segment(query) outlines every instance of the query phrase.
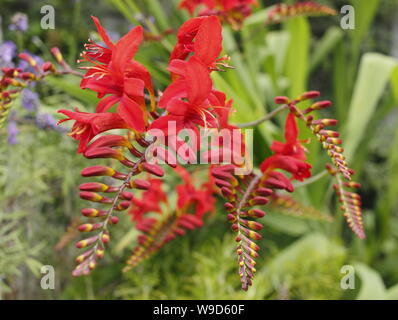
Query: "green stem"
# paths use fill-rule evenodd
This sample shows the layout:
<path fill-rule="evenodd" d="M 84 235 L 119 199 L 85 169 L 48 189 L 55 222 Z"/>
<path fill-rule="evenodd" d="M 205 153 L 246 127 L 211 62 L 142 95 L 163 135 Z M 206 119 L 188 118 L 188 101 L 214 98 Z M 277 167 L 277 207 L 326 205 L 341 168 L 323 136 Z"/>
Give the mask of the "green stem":
<path fill-rule="evenodd" d="M 279 113 L 283 111 L 288 108 L 288 105 L 281 105 L 281 106 L 257 120 L 251 122 L 235 125 L 239 128 L 244 128 L 253 127 L 258 125 L 273 118 Z"/>

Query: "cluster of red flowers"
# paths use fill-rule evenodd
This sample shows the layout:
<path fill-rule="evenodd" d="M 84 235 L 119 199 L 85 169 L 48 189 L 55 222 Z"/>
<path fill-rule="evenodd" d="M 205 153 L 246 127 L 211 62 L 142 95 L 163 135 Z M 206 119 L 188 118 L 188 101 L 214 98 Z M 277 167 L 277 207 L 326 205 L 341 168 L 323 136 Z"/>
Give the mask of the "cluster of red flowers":
<path fill-rule="evenodd" d="M 137 222 L 136 228 L 142 232 L 138 238 L 138 245 L 133 249 L 132 253 L 127 262 L 126 271 L 132 268 L 144 259 L 148 257 L 157 251 L 165 244 L 174 239 L 175 237 L 185 235 L 187 230 L 192 230 L 203 226 L 203 216 L 208 213 L 213 213 L 215 208 L 214 183 L 212 176 L 209 176 L 207 181 L 196 188 L 192 175 L 187 170 L 179 166 L 174 169 L 183 180 L 183 183 L 176 186 L 177 198 L 175 209 L 171 208 L 169 202 L 167 194 L 163 190 L 163 181 L 159 179 L 150 179 L 151 187 L 142 193 L 141 198 L 133 197 L 131 208 L 129 212 L 133 220 Z M 161 216 L 153 215 L 155 213 Z"/>
<path fill-rule="evenodd" d="M 82 54 L 82 60 L 94 64 L 81 68 L 88 69 L 80 85 L 82 89 L 89 89 L 95 91 L 101 100 L 96 107 L 96 113 L 87 113 L 78 111 L 60 110 L 59 112 L 65 114 L 68 118 L 60 121 L 76 120 L 70 136 L 80 141 L 78 152 L 84 152 L 89 142 L 97 135 L 103 132 L 115 129 L 127 128 L 138 133 L 146 131 L 148 124 L 148 112 L 145 99 L 145 89 L 149 92 L 151 103 L 151 111 L 155 109 L 154 92 L 150 75 L 145 67 L 133 59 L 143 39 L 143 30 L 141 26 L 135 27 L 115 44 L 111 42 L 108 36 L 97 18 L 93 17 L 98 31 L 107 47 L 101 46 L 93 42 L 86 45 L 86 50 Z M 117 104 L 117 113 L 108 113 L 108 109 Z"/>
<path fill-rule="evenodd" d="M 258 5 L 257 0 L 183 0 L 180 4 L 180 8 L 183 8 L 189 11 L 190 14 L 193 15 L 197 7 L 203 7 L 199 12 L 199 16 L 217 15 L 224 21 L 231 24 L 235 28 L 239 28 L 245 18 L 249 16 L 252 12 L 252 7 Z"/>
<path fill-rule="evenodd" d="M 276 169 L 281 169 L 291 173 L 294 179 L 301 181 L 311 176 L 311 165 L 305 162 L 306 158 L 305 153 L 305 148 L 303 147 L 298 139 L 298 134 L 299 134 L 296 122 L 296 118 L 293 113 L 289 113 L 285 125 L 285 136 L 286 142 L 282 143 L 275 140 L 271 146 L 271 150 L 275 153 L 270 158 L 265 159 L 260 168 L 264 175 L 266 175 Z"/>
<path fill-rule="evenodd" d="M 70 137 L 80 141 L 78 151 L 90 159 L 99 158 L 116 159 L 129 170 L 125 173 L 103 166 L 94 166 L 83 170 L 82 175 L 86 177 L 104 176 L 123 183 L 117 186 L 94 182 L 85 183 L 80 186 L 80 198 L 110 206 L 107 210 L 88 208 L 81 210 L 84 216 L 99 220 L 81 225 L 78 229 L 83 232 L 97 231 L 97 235 L 79 241 L 76 246 L 88 249 L 75 260 L 78 264 L 74 272 L 76 276 L 89 273 L 104 255 L 105 243 L 109 241 L 109 225 L 117 223 L 118 219 L 113 213 L 127 209 L 140 232 L 138 243 L 127 263 L 126 271 L 155 252 L 166 243 L 189 230 L 202 226 L 204 215 L 214 211 L 214 185 L 219 186 L 221 195 L 228 201 L 225 205 L 232 228 L 237 233 L 239 272 L 244 290 L 250 286 L 255 272 L 255 261 L 260 247 L 254 242 L 260 238 L 261 223 L 251 220 L 263 217 L 265 212 L 251 207 L 266 205 L 276 189 L 294 192 L 292 180 L 303 181 L 311 176 L 311 165 L 306 162 L 305 148 L 300 141 L 296 119 L 303 120 L 327 150 L 339 172 L 349 181 L 352 174 L 343 157 L 337 132 L 325 130 L 325 126 L 334 125 L 337 121 L 329 119 L 315 120 L 308 113 L 330 106 L 330 101 L 317 102 L 301 112 L 295 105 L 300 102 L 318 97 L 319 92 L 308 92 L 292 101 L 286 97 L 277 97 L 275 101 L 289 111 L 285 126 L 285 142 L 274 141 L 271 147 L 273 155 L 264 160 L 260 167 L 262 174 L 237 174 L 234 170 L 240 165 L 234 162 L 227 165 L 210 167 L 208 181 L 199 186 L 186 169 L 170 162 L 170 158 L 164 159 L 182 179 L 183 183 L 174 187 L 177 193 L 175 207 L 170 203 L 168 195 L 163 188 L 164 169 L 155 163 L 150 163 L 145 151 L 159 142 L 153 137 L 152 130 L 161 132 L 166 138 L 165 147 L 177 149 L 186 142 L 178 137 L 181 130 L 188 129 L 200 137 L 199 128 L 224 130 L 235 137 L 236 127 L 228 122 L 232 107 L 232 101 L 227 99 L 224 93 L 214 88 L 211 73 L 229 67 L 227 63 L 228 57 L 220 57 L 222 50 L 222 28 L 219 16 L 209 14 L 190 19 L 182 25 L 177 34 L 177 41 L 169 60 L 170 83 L 157 101 L 148 69 L 133 59 L 143 39 L 143 29 L 138 25 L 116 43 L 112 43 L 96 17 L 92 17 L 106 46 L 90 41 L 82 55 L 82 60 L 91 64 L 83 67 L 86 71 L 81 83 L 81 88 L 96 92 L 100 100 L 94 113 L 59 110 L 68 117 L 59 122 L 75 120 Z M 361 237 L 360 201 L 356 193 L 344 191 L 344 187 L 355 188 L 356 184 L 339 182 L 337 188 L 349 222 Z M 207 4 L 209 10 L 221 10 L 225 13 L 242 13 L 256 1 L 183 1 L 181 6 L 193 11 L 200 4 Z M 223 137 L 218 137 L 218 145 L 211 148 L 219 155 L 225 151 L 244 153 L 245 146 L 241 139 L 232 138 L 232 143 L 225 143 Z M 125 135 L 101 134 L 114 129 L 128 129 Z M 196 138 L 197 143 L 190 147 L 193 153 L 199 152 L 200 144 Z M 144 190 L 139 197 L 126 189 Z M 144 180 L 134 178 L 144 172 L 148 175 Z M 174 130 L 170 131 L 170 124 L 174 124 Z M 113 197 L 106 196 L 113 193 Z"/>
<path fill-rule="evenodd" d="M 197 132 L 199 126 L 207 128 L 232 129 L 227 120 L 231 107 L 231 101 L 227 101 L 225 94 L 214 89 L 210 74 L 214 70 L 227 66 L 225 62 L 226 57 L 219 58 L 222 48 L 221 24 L 216 16 L 191 18 L 182 25 L 177 35 L 178 41 L 171 55 L 168 69 L 171 73 L 172 82 L 163 93 L 157 105 L 161 109 L 166 109 L 167 113 L 160 117 L 156 117 L 154 92 L 150 75 L 146 68 L 136 61 L 133 58 L 142 40 L 142 28 L 137 26 L 115 44 L 110 41 L 105 31 L 95 16 L 93 19 L 101 36 L 107 47 L 91 42 L 86 46 L 87 51 L 82 53 L 83 60 L 94 65 L 81 67 L 88 70 L 81 82 L 81 88 L 96 91 L 100 100 L 94 113 L 87 113 L 78 111 L 62 110 L 58 111 L 69 117 L 60 121 L 75 120 L 70 137 L 80 141 L 78 152 L 84 152 L 87 148 L 87 144 L 98 134 L 114 129 L 128 129 L 140 134 L 150 129 L 161 129 L 167 137 L 169 121 L 175 121 L 177 133 L 183 129 L 191 129 Z M 148 112 L 145 99 L 145 88 L 148 92 L 151 104 Z M 107 111 L 117 104 L 116 113 Z M 149 123 L 151 115 L 155 121 Z"/>
<path fill-rule="evenodd" d="M 225 58 L 219 59 L 222 48 L 222 34 L 221 25 L 217 17 L 197 17 L 189 20 L 182 25 L 177 35 L 178 41 L 171 55 L 168 69 L 171 74 L 172 82 L 166 89 L 160 99 L 158 106 L 167 110 L 167 114 L 154 121 L 150 128 L 156 128 L 168 133 L 167 128 L 169 121 L 175 121 L 177 130 L 190 129 L 197 131 L 197 126 L 222 129 L 221 125 L 228 125 L 217 121 L 225 112 L 229 112 L 231 104 L 227 102 L 225 94 L 214 89 L 210 73 L 218 67 Z"/>

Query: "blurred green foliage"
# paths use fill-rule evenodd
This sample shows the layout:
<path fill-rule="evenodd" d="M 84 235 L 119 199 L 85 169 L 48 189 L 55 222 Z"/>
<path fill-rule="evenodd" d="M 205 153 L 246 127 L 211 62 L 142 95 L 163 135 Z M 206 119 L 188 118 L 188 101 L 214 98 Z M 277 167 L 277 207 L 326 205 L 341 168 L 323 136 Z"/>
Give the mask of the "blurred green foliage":
<path fill-rule="evenodd" d="M 310 185 L 298 189 L 296 197 L 306 204 L 335 217 L 333 224 L 284 215 L 272 209 L 262 221 L 265 225 L 254 286 L 246 293 L 240 290 L 234 251 L 234 242 L 225 219 L 221 201 L 215 216 L 208 219 L 205 227 L 171 243 L 155 256 L 127 274 L 122 274 L 120 270 L 135 240 L 129 217 L 125 217 L 113 231 L 113 243 L 103 264 L 89 278 L 73 279 L 70 275 L 76 250 L 67 240 L 60 251 L 54 249 L 74 217 L 78 217 L 81 203 L 78 197 L 77 187 L 81 181 L 79 171 L 90 163 L 76 153 L 76 144 L 67 137 L 51 130 L 41 130 L 29 123 L 22 124 L 18 144 L 9 146 L 3 130 L 0 136 L 0 298 L 13 299 L 36 298 L 85 299 L 304 299 L 397 299 L 398 227 L 397 203 L 398 183 L 398 71 L 396 58 L 391 57 L 393 16 L 398 7 L 394 0 L 350 0 L 356 10 L 356 30 L 340 29 L 340 16 L 321 18 L 295 18 L 279 26 L 264 28 L 263 22 L 267 12 L 264 5 L 249 18 L 240 34 L 234 32 L 228 27 L 224 27 L 224 51 L 231 56 L 231 63 L 236 69 L 214 75 L 215 85 L 233 99 L 236 111 L 233 122 L 244 122 L 256 119 L 274 108 L 273 97 L 280 95 L 296 95 L 308 89 L 321 91 L 323 97 L 334 101 L 335 107 L 325 115 L 338 118 L 352 166 L 357 172 L 357 180 L 361 181 L 367 239 L 363 241 L 356 240 L 345 225 L 328 180 L 323 178 Z M 3 38 L 15 41 L 21 47 L 50 60 L 49 48 L 58 45 L 72 65 L 88 36 L 97 38 L 89 15 L 98 15 L 107 29 L 122 34 L 133 24 L 144 21 L 149 31 L 155 34 L 171 28 L 175 30 L 188 17 L 186 13 L 175 9 L 179 1 L 143 0 L 110 0 L 93 3 L 86 1 L 50 1 L 56 9 L 56 30 L 40 30 L 40 7 L 48 1 L 0 0 L 0 9 L 2 20 Z M 59 108 L 78 107 L 82 110 L 92 110 L 97 98 L 78 89 L 78 81 L 71 77 L 51 79 L 38 87 L 43 110 L 52 114 Z M 170 80 L 166 69 L 169 51 L 176 39 L 172 33 L 161 41 L 144 44 L 136 57 L 151 71 L 157 88 L 163 89 Z M 270 141 L 281 138 L 283 118 L 279 117 L 275 121 L 261 125 L 255 133 L 255 159 L 258 164 L 267 154 Z M 27 13 L 30 21 L 29 32 L 18 40 L 6 27 L 12 14 L 19 11 Z M 54 265 L 56 272 L 56 289 L 47 291 L 40 288 L 40 268 L 42 264 Z M 354 265 L 356 271 L 356 290 L 341 290 L 342 265 Z M 314 141 L 309 146 L 310 160 L 314 165 L 314 174 L 322 171 L 327 158 Z M 347 1 L 325 1 L 320 1 L 339 10 Z M 309 134 L 302 128 L 302 139 L 310 138 Z M 261 1 L 268 6 L 280 1 Z"/>

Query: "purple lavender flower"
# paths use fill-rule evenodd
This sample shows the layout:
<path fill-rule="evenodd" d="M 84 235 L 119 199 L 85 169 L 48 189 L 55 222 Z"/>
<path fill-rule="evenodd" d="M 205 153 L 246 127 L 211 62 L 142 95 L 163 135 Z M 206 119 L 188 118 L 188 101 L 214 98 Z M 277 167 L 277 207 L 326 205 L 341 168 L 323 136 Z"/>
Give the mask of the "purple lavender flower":
<path fill-rule="evenodd" d="M 28 28 L 28 18 L 26 14 L 22 13 L 17 13 L 13 15 L 11 19 L 11 23 L 9 26 L 9 30 L 15 31 L 26 32 Z"/>
<path fill-rule="evenodd" d="M 6 41 L 0 44 L 0 68 L 6 68 L 13 67 L 14 65 L 12 61 L 15 56 L 16 52 L 16 45 L 11 41 Z"/>
<path fill-rule="evenodd" d="M 33 111 L 37 110 L 39 105 L 39 95 L 35 92 L 27 88 L 25 88 L 22 92 L 22 106 L 27 110 L 32 112 Z"/>
<path fill-rule="evenodd" d="M 53 116 L 49 114 L 45 113 L 41 113 L 36 115 L 36 124 L 39 128 L 44 129 L 49 129 L 57 131 L 61 133 L 65 133 L 69 130 L 67 128 L 61 127 L 57 125 L 57 122 Z"/>
<path fill-rule="evenodd" d="M 11 118 L 10 119 L 7 126 L 8 136 L 8 144 L 13 145 L 17 144 L 17 136 L 19 132 L 16 122 Z"/>

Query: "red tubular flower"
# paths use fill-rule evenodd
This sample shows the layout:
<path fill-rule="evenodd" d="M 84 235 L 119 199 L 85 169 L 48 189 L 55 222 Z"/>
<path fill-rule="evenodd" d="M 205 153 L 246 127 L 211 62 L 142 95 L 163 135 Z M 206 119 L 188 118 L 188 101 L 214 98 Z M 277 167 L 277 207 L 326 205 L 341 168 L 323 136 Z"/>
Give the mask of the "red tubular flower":
<path fill-rule="evenodd" d="M 181 176 L 184 181 L 183 185 L 178 185 L 176 188 L 178 196 L 177 209 L 183 214 L 189 213 L 193 213 L 197 218 L 201 219 L 205 213 L 209 213 L 214 211 L 215 207 L 215 198 L 213 197 L 214 183 L 213 179 L 209 174 L 209 180 L 198 188 L 194 187 L 191 175 L 182 167 L 178 167 L 175 169 L 180 176 Z"/>
<path fill-rule="evenodd" d="M 180 67 L 183 63 L 179 61 L 172 63 L 174 59 L 184 60 L 193 52 L 203 63 L 211 68 L 215 67 L 216 60 L 220 55 L 222 48 L 222 28 L 219 19 L 213 16 L 208 17 L 203 17 L 193 18 L 185 22 L 180 28 L 177 35 L 177 43 L 170 57 L 170 64 L 169 68 L 171 72 L 179 73 Z"/>
<path fill-rule="evenodd" d="M 151 128 L 155 128 L 163 130 L 168 135 L 168 127 L 169 121 L 175 121 L 177 133 L 184 128 L 196 130 L 196 125 L 204 127 L 217 127 L 216 116 L 212 113 L 213 109 L 209 101 L 209 97 L 212 91 L 212 82 L 207 68 L 200 60 L 193 56 L 189 60 L 186 65 L 186 78 L 184 82 L 184 92 L 176 92 L 173 98 L 171 94 L 163 101 L 169 114 L 159 118 L 152 123 Z M 185 97 L 185 93 L 187 97 L 187 102 L 179 98 Z"/>
<path fill-rule="evenodd" d="M 303 161 L 291 156 L 287 156 L 278 154 L 276 154 L 267 158 L 260 166 L 261 171 L 265 174 L 271 172 L 276 169 L 281 169 L 291 173 L 294 179 L 299 181 L 303 181 L 311 176 L 311 165 Z"/>
<path fill-rule="evenodd" d="M 105 48 L 94 43 L 85 46 L 90 50 L 82 53 L 83 60 L 95 64 L 92 66 L 83 68 L 88 69 L 81 83 L 81 88 L 84 89 L 88 88 L 98 93 L 99 98 L 106 97 L 100 101 L 97 107 L 97 112 L 105 112 L 114 105 L 118 103 L 117 111 L 124 120 L 135 130 L 139 132 L 144 132 L 148 123 L 144 93 L 145 87 L 148 91 L 151 98 L 151 108 L 154 109 L 154 92 L 150 75 L 146 68 L 132 59 L 138 49 L 143 37 L 143 32 L 142 27 L 138 26 L 133 29 L 115 44 L 112 43 L 97 19 L 92 17 L 97 27 L 98 31 L 108 48 Z"/>
<path fill-rule="evenodd" d="M 301 181 L 311 176 L 311 165 L 303 161 L 306 159 L 305 150 L 298 139 L 299 133 L 295 117 L 293 113 L 289 113 L 286 120 L 285 129 L 285 135 L 286 143 L 275 141 L 271 144 L 271 149 L 274 153 L 274 155 L 264 160 L 260 167 L 261 171 L 266 175 L 276 169 L 281 169 L 291 173 L 294 180 L 295 179 Z"/>
<path fill-rule="evenodd" d="M 162 189 L 163 181 L 160 179 L 151 179 L 147 181 L 150 183 L 150 188 L 143 192 L 141 199 L 135 197 L 131 200 L 132 204 L 132 208 L 130 209 L 129 213 L 132 217 L 132 221 L 141 221 L 144 217 L 146 213 L 154 212 L 155 213 L 162 213 L 159 203 L 167 203 L 167 195 Z"/>
<path fill-rule="evenodd" d="M 299 132 L 294 114 L 289 113 L 286 120 L 285 129 L 285 138 L 286 142 L 284 143 L 278 141 L 274 141 L 271 146 L 271 150 L 276 154 L 291 156 L 297 159 L 302 160 L 306 160 L 305 152 L 305 148 L 300 144 L 302 143 L 298 140 L 298 136 Z"/>
<path fill-rule="evenodd" d="M 72 130 L 69 134 L 72 138 L 80 141 L 78 149 L 78 153 L 83 153 L 86 149 L 87 145 L 91 140 L 94 137 L 98 134 L 110 130 L 115 129 L 130 128 L 127 124 L 118 114 L 112 113 L 91 113 L 81 112 L 76 109 L 76 111 L 64 110 L 57 111 L 67 116 L 68 118 L 60 120 L 58 124 L 71 120 L 75 120 Z"/>

